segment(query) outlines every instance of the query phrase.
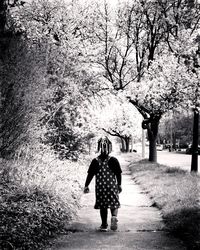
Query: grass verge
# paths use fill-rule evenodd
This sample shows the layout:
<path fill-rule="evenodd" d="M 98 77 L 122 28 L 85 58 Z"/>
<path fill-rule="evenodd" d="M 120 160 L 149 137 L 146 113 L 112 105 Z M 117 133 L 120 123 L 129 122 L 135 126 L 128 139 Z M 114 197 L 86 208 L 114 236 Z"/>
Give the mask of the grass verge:
<path fill-rule="evenodd" d="M 153 202 L 161 211 L 166 227 L 166 229 L 174 235 L 180 237 L 186 244 L 188 248 L 195 250 L 200 249 L 200 176 L 196 174 L 185 171 L 179 168 L 169 167 L 155 163 L 151 163 L 146 160 L 141 160 L 141 161 L 130 164 L 130 169 L 136 182 L 141 185 L 145 192 L 152 198 Z"/>
<path fill-rule="evenodd" d="M 85 173 L 85 166 L 88 165 L 87 159 L 78 162 L 62 161 L 48 156 L 46 161 L 45 158 L 26 160 L 21 159 L 10 161 L 2 161 L 0 167 L 0 249 L 5 250 L 20 249 L 18 250 L 31 249 L 44 249 L 45 245 L 51 243 L 51 239 L 62 232 L 66 233 L 66 225 L 74 218 L 79 207 L 79 198 L 82 193 L 83 173 Z"/>

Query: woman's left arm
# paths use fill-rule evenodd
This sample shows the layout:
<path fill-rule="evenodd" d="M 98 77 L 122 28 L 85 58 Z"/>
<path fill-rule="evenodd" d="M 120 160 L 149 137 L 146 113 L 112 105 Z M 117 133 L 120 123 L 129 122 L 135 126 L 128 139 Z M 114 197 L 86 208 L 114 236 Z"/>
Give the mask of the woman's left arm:
<path fill-rule="evenodd" d="M 115 174 L 116 175 L 117 183 L 119 191 L 119 194 L 122 190 L 121 184 L 122 180 L 122 176 L 121 174 L 122 172 L 121 167 L 119 162 L 115 157 L 111 157 L 109 163 L 110 167 Z"/>

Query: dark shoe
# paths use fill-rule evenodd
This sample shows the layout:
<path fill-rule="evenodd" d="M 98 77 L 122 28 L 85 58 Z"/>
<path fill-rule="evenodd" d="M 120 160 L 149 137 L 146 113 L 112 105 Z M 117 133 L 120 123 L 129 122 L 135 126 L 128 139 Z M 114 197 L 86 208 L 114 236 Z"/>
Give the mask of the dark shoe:
<path fill-rule="evenodd" d="M 117 225 L 118 221 L 118 220 L 116 216 L 112 216 L 111 221 L 111 228 L 110 226 L 111 230 L 116 231 L 118 227 L 118 223 Z"/>
<path fill-rule="evenodd" d="M 108 230 L 108 225 L 104 226 L 105 225 L 101 225 L 98 230 L 102 232 L 107 232 Z"/>

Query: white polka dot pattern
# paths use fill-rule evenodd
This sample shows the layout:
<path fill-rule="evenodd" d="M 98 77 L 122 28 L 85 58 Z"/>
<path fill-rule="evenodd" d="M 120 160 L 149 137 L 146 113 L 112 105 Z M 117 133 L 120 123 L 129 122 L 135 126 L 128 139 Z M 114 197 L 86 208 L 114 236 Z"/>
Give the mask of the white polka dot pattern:
<path fill-rule="evenodd" d="M 97 174 L 96 175 L 96 202 L 94 207 L 95 209 L 108 208 L 112 208 L 112 209 L 120 207 L 118 191 L 118 188 L 115 175 L 109 167 L 108 164 L 108 159 L 104 160 L 104 162 L 103 162 L 99 159 L 98 158 L 99 166 L 99 170 Z"/>

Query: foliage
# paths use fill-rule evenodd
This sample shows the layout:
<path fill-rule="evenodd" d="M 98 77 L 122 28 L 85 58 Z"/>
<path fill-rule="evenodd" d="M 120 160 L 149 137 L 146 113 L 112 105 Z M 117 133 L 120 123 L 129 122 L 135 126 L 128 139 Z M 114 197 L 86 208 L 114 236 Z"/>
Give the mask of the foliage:
<path fill-rule="evenodd" d="M 2 238 L 0 242 L 1 247 L 6 246 L 11 246 L 16 249 L 20 248 L 33 249 L 43 246 L 49 236 L 54 235 L 64 229 L 64 224 L 71 218 L 66 208 L 66 204 L 62 201 L 60 197 L 53 196 L 53 195 L 46 191 L 35 188 L 30 189 L 17 185 L 13 183 L 0 183 L 1 197 L 0 207 L 1 219 L 0 226 Z"/>
<path fill-rule="evenodd" d="M 118 133 L 121 135 L 126 135 L 128 136 L 133 135 L 136 139 L 137 140 L 139 135 L 138 134 L 140 128 L 140 124 L 137 119 L 140 119 L 140 115 L 138 113 L 129 103 L 121 102 L 115 98 L 114 99 L 110 99 L 107 105 L 103 107 L 103 109 L 101 113 L 103 117 L 100 119 L 101 123 L 101 127 L 108 131 L 112 133 L 112 132 L 117 134 Z"/>
<path fill-rule="evenodd" d="M 92 114 L 93 119 L 96 125 L 96 134 L 105 133 L 110 135 L 119 139 L 120 143 L 125 144 L 126 139 L 129 145 L 131 137 L 134 142 L 140 140 L 141 136 L 141 127 L 140 123 L 141 117 L 135 109 L 129 103 L 122 99 L 120 101 L 119 97 L 115 96 L 109 93 L 108 95 L 101 98 L 98 102 L 97 106 L 94 105 L 95 109 L 93 109 Z"/>
<path fill-rule="evenodd" d="M 45 134 L 43 142 L 46 144 L 50 145 L 53 150 L 57 153 L 61 159 L 67 158 L 76 160 L 80 153 L 86 152 L 86 145 L 88 142 L 88 134 L 92 132 L 92 122 L 90 113 L 87 108 L 88 106 L 88 101 L 85 97 L 83 93 L 84 90 L 78 86 L 79 80 L 67 78 L 61 80 L 58 78 L 54 78 L 49 79 L 50 84 L 55 84 L 54 91 L 51 98 L 48 99 L 44 117 L 42 119 L 42 123 L 46 126 L 47 130 Z M 70 80 L 74 82 L 73 86 Z M 82 80 L 84 85 L 84 77 Z M 90 120 L 90 125 L 88 125 Z"/>
<path fill-rule="evenodd" d="M 68 2 L 40 1 L 32 1 L 23 5 L 23 8 L 14 8 L 9 12 L 16 32 L 24 33 L 19 39 L 13 38 L 4 59 L 2 80 L 3 84 L 1 85 L 3 102 L 1 106 L 3 115 L 2 122 L 3 123 L 1 136 L 3 137 L 2 156 L 10 155 L 14 155 L 15 151 L 20 150 L 19 147 L 24 148 L 24 145 L 36 145 L 41 142 L 47 144 L 57 153 L 60 158 L 77 159 L 80 154 L 86 151 L 86 145 L 88 142 L 88 134 L 92 132 L 87 122 L 92 120 L 87 108 L 90 99 L 100 88 L 98 81 L 93 76 L 93 71 L 88 72 L 84 67 L 84 64 L 80 39 L 77 26 L 80 19 L 73 16 L 81 15 L 76 8 Z M 14 129 L 14 122 L 18 129 Z"/>
<path fill-rule="evenodd" d="M 77 163 L 67 161 L 65 162 L 56 159 L 52 152 L 45 150 L 42 154 L 38 152 L 36 156 L 30 151 L 25 158 L 20 157 L 12 161 L 2 160 L 0 172 L 1 176 L 0 189 L 1 192 L 0 207 L 1 220 L 0 225 L 0 230 L 2 237 L 0 243 L 1 247 L 10 245 L 18 249 L 36 249 L 43 248 L 48 241 L 50 237 L 55 237 L 56 234 L 64 230 L 67 225 L 76 215 L 82 190 L 83 177 L 86 170 L 85 166 L 88 164 L 88 160 L 81 160 L 81 162 Z"/>
<path fill-rule="evenodd" d="M 150 114 L 152 113 L 161 116 L 170 110 L 175 108 L 183 102 L 185 102 L 185 96 L 187 92 L 189 83 L 191 79 L 191 75 L 187 71 L 187 67 L 179 62 L 178 62 L 177 58 L 172 55 L 166 54 L 163 52 L 162 56 L 158 56 L 156 60 L 152 62 L 147 72 L 143 78 L 139 83 L 135 83 L 131 88 L 131 96 L 137 93 L 135 98 L 135 102 L 140 106 L 145 106 L 146 112 Z"/>
<path fill-rule="evenodd" d="M 109 105 L 113 108 L 111 112 L 108 108 L 107 112 L 109 112 L 109 116 L 106 116 L 106 112 L 104 117 L 107 117 L 107 121 L 103 118 L 103 130 L 105 131 L 109 134 L 117 137 L 121 140 L 122 146 L 122 151 L 129 152 L 129 147 L 130 141 L 131 139 L 133 144 L 134 143 L 141 139 L 141 117 L 135 109 L 128 103 L 117 104 L 117 100 L 114 104 Z"/>
<path fill-rule="evenodd" d="M 182 58 L 196 50 L 198 44 L 194 42 L 198 33 L 199 25 L 199 5 L 194 3 L 192 4 L 187 1 L 127 1 L 119 7 L 115 14 L 111 10 L 109 4 L 105 1 L 103 5 L 97 4 L 90 18 L 86 21 L 89 27 L 86 31 L 87 37 L 94 49 L 89 55 L 90 60 L 102 73 L 102 77 L 111 83 L 114 89 L 120 92 L 124 92 L 130 102 L 135 106 L 145 119 L 143 127 L 147 129 L 150 142 L 150 160 L 155 160 L 153 155 L 156 155 L 155 144 L 157 137 L 159 121 L 164 113 L 180 104 L 183 100 L 188 99 L 186 88 L 188 81 L 191 88 L 191 93 L 193 93 L 194 87 L 194 78 L 191 71 L 186 67 L 185 62 Z"/>
<path fill-rule="evenodd" d="M 77 2 L 79 9 L 71 2 L 35 1 L 25 4 L 24 8 L 11 11 L 10 15 L 16 23 L 16 30 L 23 31 L 30 45 L 37 44 L 37 47 L 42 45 L 46 70 L 45 79 L 51 89 L 51 102 L 45 108 L 44 122 L 47 129 L 45 142 L 49 144 L 58 153 L 61 158 L 65 157 L 76 159 L 78 154 L 84 151 L 84 146 L 79 142 L 84 140 L 85 131 L 79 120 L 88 120 L 83 114 L 87 108 L 82 110 L 78 106 L 86 99 L 93 97 L 93 93 L 112 88 L 125 95 L 138 110 L 148 122 L 149 139 L 155 141 L 157 136 L 158 126 L 160 119 L 165 112 L 175 107 L 190 96 L 190 100 L 194 100 L 193 96 L 194 82 L 198 83 L 195 74 L 185 66 L 185 58 L 194 53 L 197 47 L 195 40 L 198 28 L 198 7 L 189 5 L 185 0 L 179 5 L 177 1 L 173 3 L 169 0 L 160 2 L 154 1 L 138 1 L 121 4 L 120 8 L 114 14 L 112 7 L 106 2 L 93 4 L 88 3 L 84 6 Z M 71 102 L 75 110 L 69 108 Z M 191 13 L 195 14 L 192 20 Z M 67 118 L 65 113 L 70 113 Z M 77 140 L 78 136 L 82 140 Z M 186 89 L 187 85 L 191 87 Z"/>
<path fill-rule="evenodd" d="M 1 37 L 2 39 L 2 35 L 8 35 L 9 31 L 11 34 L 13 31 L 11 23 L 9 21 L 9 13 L 12 8 L 19 7 L 23 6 L 25 3 L 24 1 L 14 0 L 15 1 L 10 1 L 2 0 L 0 3 L 0 31 Z M 0 44 L 1 46 L 2 44 L 1 45 L 2 40 L 1 39 Z"/>
<path fill-rule="evenodd" d="M 40 61 L 43 56 L 42 49 L 37 53 L 34 51 L 29 50 L 29 45 L 19 38 L 13 38 L 10 42 L 10 47 L 4 57 L 4 63 L 1 68 L 1 109 L 1 137 L 2 141 L 1 148 L 1 156 L 6 157 L 13 156 L 15 152 L 21 146 L 19 145 L 35 144 L 37 139 L 41 137 L 41 131 L 37 130 L 38 123 L 37 122 L 38 117 L 41 113 L 41 106 L 38 104 L 43 101 L 45 97 L 45 93 L 42 97 L 40 94 L 46 88 L 46 84 L 43 79 L 44 69 Z"/>
<path fill-rule="evenodd" d="M 180 109 L 178 110 L 174 110 L 172 114 L 167 114 L 162 118 L 160 126 L 159 137 L 161 141 L 170 141 L 171 133 L 172 131 L 173 141 L 175 142 L 179 142 L 180 146 L 185 146 L 192 143 L 192 128 L 193 122 L 192 115 L 190 110 L 186 110 Z"/>

